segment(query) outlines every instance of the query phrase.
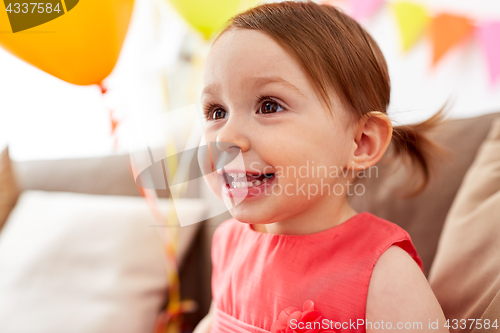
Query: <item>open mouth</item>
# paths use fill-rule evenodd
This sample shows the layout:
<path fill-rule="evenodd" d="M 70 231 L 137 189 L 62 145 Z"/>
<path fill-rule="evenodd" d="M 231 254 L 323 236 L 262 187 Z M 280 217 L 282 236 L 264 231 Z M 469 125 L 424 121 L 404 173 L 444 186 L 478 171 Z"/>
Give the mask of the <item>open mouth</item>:
<path fill-rule="evenodd" d="M 275 177 L 274 173 L 263 174 L 239 173 L 225 172 L 222 174 L 227 187 L 230 188 L 250 188 L 262 185 L 271 180 Z"/>

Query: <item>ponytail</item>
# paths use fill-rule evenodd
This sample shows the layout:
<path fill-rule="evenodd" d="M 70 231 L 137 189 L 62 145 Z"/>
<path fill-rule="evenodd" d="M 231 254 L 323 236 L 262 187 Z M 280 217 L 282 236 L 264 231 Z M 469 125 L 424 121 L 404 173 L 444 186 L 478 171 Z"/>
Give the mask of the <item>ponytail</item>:
<path fill-rule="evenodd" d="M 430 118 L 420 123 L 408 125 L 397 126 L 393 127 L 392 143 L 393 149 L 393 157 L 399 157 L 408 162 L 413 170 L 418 169 L 421 174 L 421 179 L 414 187 L 408 196 L 411 197 L 420 194 L 426 188 L 430 181 L 431 176 L 434 172 L 436 162 L 446 151 L 429 137 L 428 134 L 441 124 L 444 120 L 445 114 L 445 106 Z"/>

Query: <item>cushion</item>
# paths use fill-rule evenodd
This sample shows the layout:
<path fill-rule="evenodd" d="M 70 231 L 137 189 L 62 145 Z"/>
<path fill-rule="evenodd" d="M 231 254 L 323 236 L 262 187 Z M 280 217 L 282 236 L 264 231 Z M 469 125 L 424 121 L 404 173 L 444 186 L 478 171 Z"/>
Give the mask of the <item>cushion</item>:
<path fill-rule="evenodd" d="M 11 162 L 9 156 L 8 147 L 6 147 L 0 151 L 0 233 L 3 226 L 15 204 L 19 194 L 19 192 L 14 175 L 12 169 Z"/>
<path fill-rule="evenodd" d="M 0 332 L 18 333 L 33 332 L 102 333 L 152 332 L 158 312 L 165 301 L 167 284 L 164 251 L 155 227 L 157 223 L 143 198 L 139 197 L 94 195 L 58 192 L 23 191 L 0 237 Z M 181 262 L 194 237 L 198 224 L 180 229 L 179 251 L 178 257 Z M 201 200 L 185 199 L 175 204 L 178 211 L 187 211 L 195 216 L 202 215 L 204 208 Z M 159 209 L 166 215 L 171 206 L 169 199 L 159 199 Z"/>
<path fill-rule="evenodd" d="M 119 154 L 115 155 L 65 159 L 12 161 L 15 170 L 19 187 L 23 190 L 28 189 L 35 190 L 69 192 L 104 195 L 116 195 L 141 196 L 131 173 L 130 154 Z M 184 197 L 193 198 L 199 197 L 199 189 L 188 186 Z M 157 189 L 156 192 L 159 197 L 169 198 L 169 189 Z M 152 149 L 152 152 L 158 154 L 156 149 Z M 193 163 L 198 161 L 194 158 Z"/>
<path fill-rule="evenodd" d="M 140 192 L 137 187 L 129 170 L 130 158 L 127 153 L 123 155 L 118 155 L 67 159 L 16 161 L 13 163 L 18 177 L 19 186 L 23 189 L 27 189 L 49 191 L 58 191 L 104 195 L 117 195 L 140 196 Z"/>
<path fill-rule="evenodd" d="M 491 303 L 494 297 L 500 290 L 500 207 L 500 117 L 493 122 L 487 138 L 483 143 L 465 177 L 446 219 L 439 242 L 436 256 L 429 275 L 429 281 L 443 309 L 445 316 L 449 319 L 479 319 Z M 472 328 L 468 325 L 462 332 L 470 332 Z M 499 312 L 496 318 L 500 318 Z"/>

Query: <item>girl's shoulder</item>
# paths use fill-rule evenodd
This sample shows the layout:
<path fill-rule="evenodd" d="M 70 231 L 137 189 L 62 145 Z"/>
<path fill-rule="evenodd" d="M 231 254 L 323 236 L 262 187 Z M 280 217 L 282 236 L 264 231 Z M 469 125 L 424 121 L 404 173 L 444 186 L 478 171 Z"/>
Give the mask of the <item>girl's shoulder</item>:
<path fill-rule="evenodd" d="M 409 254 L 417 264 L 419 268 L 423 271 L 423 264 L 420 258 L 408 232 L 397 224 L 367 212 L 357 213 L 359 217 L 358 223 L 354 223 L 350 225 L 344 236 L 345 241 L 350 243 L 350 248 L 349 250 L 360 255 L 370 249 L 372 253 L 373 265 L 377 262 L 381 255 L 387 251 L 391 246 L 395 246 L 399 247 Z M 358 239 L 354 242 L 351 241 L 354 237 Z"/>

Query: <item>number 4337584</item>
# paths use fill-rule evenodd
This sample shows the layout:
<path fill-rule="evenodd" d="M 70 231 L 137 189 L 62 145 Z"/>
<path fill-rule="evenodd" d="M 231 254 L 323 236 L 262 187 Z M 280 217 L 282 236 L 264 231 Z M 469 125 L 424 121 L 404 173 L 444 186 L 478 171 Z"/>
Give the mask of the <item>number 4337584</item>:
<path fill-rule="evenodd" d="M 458 329 L 460 326 L 460 329 L 464 329 L 468 327 L 470 329 L 476 328 L 477 329 L 483 329 L 498 328 L 497 319 L 493 321 L 486 319 L 460 319 L 462 320 L 454 319 L 447 319 L 443 327 L 454 329 Z"/>
<path fill-rule="evenodd" d="M 10 3 L 5 10 L 9 13 L 46 13 L 50 13 L 55 12 L 59 13 L 61 10 L 58 3 L 54 6 L 50 3 Z"/>

